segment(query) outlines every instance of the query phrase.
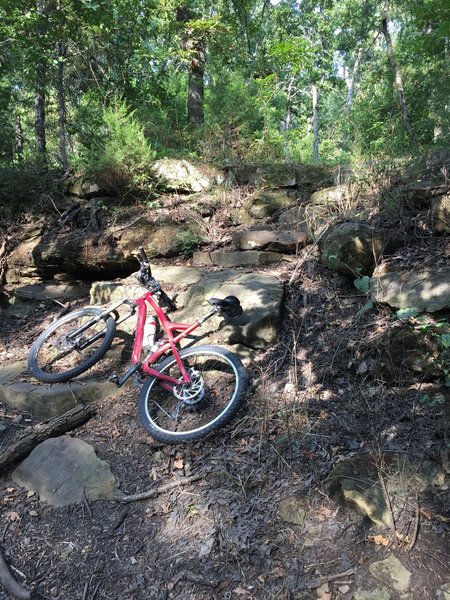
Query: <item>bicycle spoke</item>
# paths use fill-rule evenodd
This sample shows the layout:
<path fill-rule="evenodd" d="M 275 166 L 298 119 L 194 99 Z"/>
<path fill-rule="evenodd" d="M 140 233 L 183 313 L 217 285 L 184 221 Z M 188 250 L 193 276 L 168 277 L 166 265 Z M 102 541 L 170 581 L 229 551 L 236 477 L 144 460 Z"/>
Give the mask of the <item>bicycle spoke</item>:
<path fill-rule="evenodd" d="M 238 379 L 236 373 L 236 368 L 228 358 L 220 353 L 210 353 L 193 350 L 188 358 L 184 361 L 184 365 L 191 379 L 191 383 L 182 383 L 175 385 L 171 391 L 156 382 L 151 385 L 152 396 L 146 407 L 147 414 L 154 426 L 162 430 L 176 435 L 198 430 L 209 426 L 223 413 L 227 411 L 227 406 L 234 397 L 237 391 Z M 174 358 L 161 372 L 182 382 L 181 372 L 177 363 Z"/>

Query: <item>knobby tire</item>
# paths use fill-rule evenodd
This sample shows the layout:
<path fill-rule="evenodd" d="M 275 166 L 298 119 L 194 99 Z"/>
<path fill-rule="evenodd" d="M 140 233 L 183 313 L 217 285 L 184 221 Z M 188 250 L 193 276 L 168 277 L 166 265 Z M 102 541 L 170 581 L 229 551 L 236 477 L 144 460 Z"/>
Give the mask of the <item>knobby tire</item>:
<path fill-rule="evenodd" d="M 28 359 L 28 367 L 30 372 L 35 378 L 44 383 L 61 383 L 66 382 L 74 378 L 83 373 L 92 367 L 104 356 L 111 346 L 115 335 L 116 327 L 116 322 L 112 316 L 107 317 L 105 320 L 101 319 L 98 323 L 104 323 L 105 327 L 105 332 L 100 344 L 91 355 L 85 358 L 80 357 L 80 362 L 74 367 L 53 372 L 45 365 L 41 367 L 39 354 L 42 350 L 46 342 L 60 329 L 62 330 L 70 321 L 88 317 L 92 318 L 102 313 L 103 309 L 95 307 L 85 307 L 85 308 L 72 312 L 56 321 L 40 334 L 31 347 Z M 73 354 L 74 350 L 67 352 L 67 355 Z"/>
<path fill-rule="evenodd" d="M 164 443 L 177 443 L 200 439 L 229 422 L 243 403 L 247 380 L 245 370 L 239 358 L 227 350 L 217 346 L 195 346 L 180 351 L 180 357 L 187 368 L 193 368 L 195 373 L 200 373 L 203 380 L 203 395 L 198 402 L 195 398 L 185 403 L 177 398 L 174 393 L 162 387 L 158 378 L 149 377 L 144 383 L 139 398 L 139 415 L 144 428 L 157 440 Z M 173 354 L 159 364 L 157 368 L 159 372 L 177 378 L 182 376 Z"/>

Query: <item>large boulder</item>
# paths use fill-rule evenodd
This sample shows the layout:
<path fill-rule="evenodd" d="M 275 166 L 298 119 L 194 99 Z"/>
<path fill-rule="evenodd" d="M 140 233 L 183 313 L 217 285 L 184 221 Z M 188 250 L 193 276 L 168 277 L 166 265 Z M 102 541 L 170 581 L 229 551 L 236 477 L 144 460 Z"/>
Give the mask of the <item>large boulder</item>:
<path fill-rule="evenodd" d="M 439 311 L 450 307 L 450 267 L 442 268 L 398 271 L 388 272 L 372 277 L 370 281 L 370 292 L 373 299 L 377 302 L 389 305 L 399 309 L 411 308 L 420 312 L 424 311 L 431 312 Z"/>
<path fill-rule="evenodd" d="M 268 218 L 278 211 L 292 204 L 293 198 L 284 192 L 280 191 L 258 190 L 248 198 L 241 209 L 234 215 L 235 222 L 244 224 L 256 221 L 260 221 Z"/>
<path fill-rule="evenodd" d="M 232 271 L 223 271 L 215 273 L 208 273 L 197 283 L 191 286 L 186 294 L 184 310 L 177 316 L 177 320 L 186 321 L 191 321 L 202 316 L 208 309 L 207 298 L 212 297 L 225 297 L 229 295 L 235 295 L 240 299 L 243 309 L 243 315 L 237 319 L 225 319 L 220 327 L 220 337 L 226 344 L 242 344 L 254 349 L 263 348 L 279 339 L 281 320 L 281 305 L 283 294 L 283 286 L 277 279 L 271 276 L 254 273 L 238 274 Z M 212 333 L 216 330 L 215 326 L 206 321 L 205 329 Z"/>
<path fill-rule="evenodd" d="M 340 185 L 336 186 L 322 189 L 317 191 L 313 193 L 310 199 L 310 203 L 316 205 L 329 205 L 338 206 L 342 204 L 350 195 L 350 191 L 347 185 Z"/>
<path fill-rule="evenodd" d="M 195 164 L 186 160 L 172 159 L 166 158 L 157 161 L 152 165 L 153 171 L 159 181 L 159 185 L 165 189 L 176 192 L 191 193 L 200 192 L 211 189 L 215 184 L 223 182 L 223 174 L 217 169 L 209 165 L 199 164 Z"/>
<path fill-rule="evenodd" d="M 210 297 L 225 297 L 233 294 L 240 299 L 244 312 L 240 318 L 228 320 L 221 317 L 208 320 L 192 336 L 211 336 L 210 341 L 234 345 L 240 344 L 255 349 L 262 348 L 274 342 L 279 337 L 281 321 L 281 305 L 283 294 L 283 286 L 275 277 L 253 273 L 240 274 L 227 269 L 217 272 L 206 272 L 186 267 L 154 267 L 152 271 L 154 276 L 176 301 L 179 310 L 172 315 L 172 320 L 179 322 L 193 322 L 207 313 L 210 307 L 207 301 Z M 125 296 L 132 298 L 138 297 L 143 291 L 136 283 L 135 278 L 131 277 L 121 282 L 95 282 L 91 289 L 91 303 L 95 304 L 118 300 Z M 218 325 L 217 318 L 221 320 Z"/>
<path fill-rule="evenodd" d="M 322 262 L 329 268 L 344 274 L 356 277 L 367 274 L 371 274 L 376 262 L 384 255 L 399 247 L 402 242 L 394 233 L 377 230 L 366 224 L 359 222 L 345 222 L 332 225 L 319 241 L 319 248 Z"/>
<path fill-rule="evenodd" d="M 109 464 L 96 456 L 94 448 L 82 440 L 68 436 L 62 436 L 49 439 L 38 445 L 31 453 L 13 472 L 11 477 L 13 482 L 31 491 L 38 492 L 40 500 L 48 503 L 53 506 L 64 506 L 77 503 L 82 503 L 87 500 L 107 499 L 112 497 L 117 485 L 117 480 L 111 472 Z"/>

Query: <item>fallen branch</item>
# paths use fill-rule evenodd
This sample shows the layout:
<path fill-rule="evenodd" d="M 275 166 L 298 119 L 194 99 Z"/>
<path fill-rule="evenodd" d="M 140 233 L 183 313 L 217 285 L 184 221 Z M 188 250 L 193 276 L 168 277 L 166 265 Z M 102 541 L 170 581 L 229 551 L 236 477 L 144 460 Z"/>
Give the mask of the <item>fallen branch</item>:
<path fill-rule="evenodd" d="M 407 552 L 411 552 L 414 547 L 417 540 L 419 530 L 420 520 L 420 504 L 418 492 L 416 490 L 416 513 L 414 525 L 414 529 L 411 538 L 411 540 L 407 548 Z"/>
<path fill-rule="evenodd" d="M 92 407 L 88 406 L 79 405 L 74 408 L 59 416 L 30 427 L 24 430 L 20 438 L 15 441 L 0 453 L 0 474 L 4 473 L 15 463 L 26 457 L 33 449 L 36 445 L 49 438 L 59 436 L 77 427 L 90 419 L 94 411 Z"/>
<path fill-rule="evenodd" d="M 16 600 L 31 600 L 36 597 L 34 591 L 25 587 L 14 578 L 5 560 L 1 551 L 0 552 L 0 583 L 9 594 Z"/>
<path fill-rule="evenodd" d="M 194 475 L 180 479 L 174 481 L 146 491 L 129 495 L 123 494 L 122 492 L 118 491 L 114 494 L 113 499 L 122 503 L 126 503 L 138 501 L 152 498 L 172 489 L 189 484 L 190 483 L 204 478 L 204 475 L 198 475 Z"/>

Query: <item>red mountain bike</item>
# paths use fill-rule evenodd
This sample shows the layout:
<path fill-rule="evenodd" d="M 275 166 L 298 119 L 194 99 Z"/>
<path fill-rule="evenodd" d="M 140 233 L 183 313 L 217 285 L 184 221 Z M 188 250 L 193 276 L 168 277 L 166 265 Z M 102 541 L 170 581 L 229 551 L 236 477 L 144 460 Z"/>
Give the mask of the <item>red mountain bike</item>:
<path fill-rule="evenodd" d="M 135 300 L 124 299 L 108 307 L 85 307 L 60 318 L 43 331 L 33 344 L 29 352 L 28 366 L 32 375 L 44 383 L 66 382 L 93 367 L 109 350 L 115 337 L 116 325 L 137 312 L 137 322 L 130 368 L 120 377 L 114 374 L 110 379 L 120 386 L 135 374 L 142 384 L 139 400 L 139 415 L 144 428 L 157 440 L 171 443 L 199 439 L 219 428 L 231 419 L 242 403 L 246 387 L 246 373 L 241 361 L 231 352 L 218 346 L 196 346 L 180 349 L 180 341 L 194 331 L 215 314 L 219 313 L 232 318 L 242 315 L 241 303 L 235 296 L 229 296 L 224 299 L 212 298 L 208 300 L 212 307 L 208 313 L 193 323 L 188 324 L 172 322 L 163 309 L 174 310 L 175 305 L 152 276 L 151 269 L 144 250 L 139 248 L 140 269 L 136 276 L 139 282 L 147 291 Z M 130 306 L 130 314 L 120 319 L 117 310 L 123 304 Z M 156 314 L 147 316 L 147 304 Z"/>

